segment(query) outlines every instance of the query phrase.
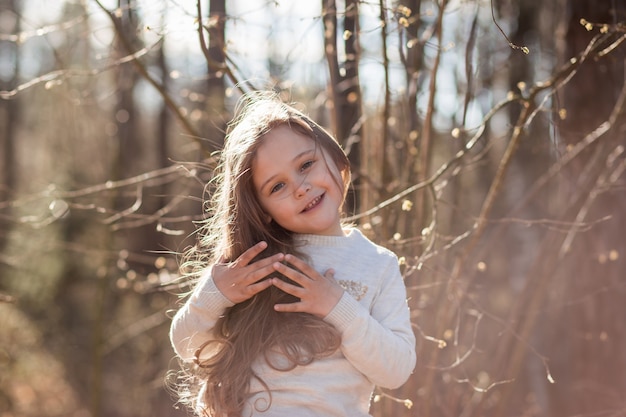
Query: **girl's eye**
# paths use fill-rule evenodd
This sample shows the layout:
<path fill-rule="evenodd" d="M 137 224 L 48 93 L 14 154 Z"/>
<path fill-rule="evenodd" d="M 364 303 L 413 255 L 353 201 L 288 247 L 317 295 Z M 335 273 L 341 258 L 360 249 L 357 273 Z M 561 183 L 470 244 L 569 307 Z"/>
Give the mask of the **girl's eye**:
<path fill-rule="evenodd" d="M 301 168 L 301 171 L 303 171 L 309 168 L 313 165 L 314 161 L 313 160 L 309 160 L 304 163 Z"/>
<path fill-rule="evenodd" d="M 275 185 L 270 189 L 270 194 L 272 194 L 278 191 L 284 187 L 284 183 L 279 183 Z"/>

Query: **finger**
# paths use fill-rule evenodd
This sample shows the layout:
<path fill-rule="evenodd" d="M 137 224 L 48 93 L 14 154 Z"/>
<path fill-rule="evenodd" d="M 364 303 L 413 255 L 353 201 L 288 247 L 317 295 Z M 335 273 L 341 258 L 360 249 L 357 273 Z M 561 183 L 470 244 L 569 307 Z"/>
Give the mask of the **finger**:
<path fill-rule="evenodd" d="M 246 287 L 246 291 L 249 295 L 251 297 L 256 294 L 270 287 L 272 284 L 270 280 L 264 280 L 248 286 Z"/>
<path fill-rule="evenodd" d="M 301 302 L 295 302 L 294 303 L 282 304 L 275 304 L 274 306 L 274 310 L 278 312 L 306 312 Z"/>
<path fill-rule="evenodd" d="M 279 272 L 285 276 L 298 284 L 303 287 L 307 286 L 311 280 L 306 276 L 297 270 L 290 267 L 284 264 L 285 263 L 275 262 L 273 265 L 273 269 L 278 272 Z"/>
<path fill-rule="evenodd" d="M 289 263 L 299 270 L 306 276 L 310 279 L 315 279 L 321 276 L 314 268 L 304 261 L 293 255 L 289 254 L 285 256 L 285 261 Z"/>
<path fill-rule="evenodd" d="M 284 259 L 284 254 L 278 253 L 268 257 L 260 259 L 255 262 L 250 264 L 248 267 L 251 271 L 255 271 L 260 269 L 264 269 L 268 267 L 271 269 L 273 269 L 272 265 L 277 262 L 282 262 Z"/>
<path fill-rule="evenodd" d="M 271 284 L 285 292 L 298 298 L 302 298 L 305 292 L 305 291 L 302 287 L 288 283 L 278 278 L 271 278 Z"/>
<path fill-rule="evenodd" d="M 276 254 L 271 257 L 257 262 L 250 266 L 251 270 L 244 277 L 241 282 L 242 285 L 250 285 L 255 283 L 261 280 L 270 275 L 276 271 L 274 264 L 278 263 L 282 260 L 283 256 L 282 254 Z"/>
<path fill-rule="evenodd" d="M 272 283 L 268 280 L 264 280 L 251 285 L 244 286 L 239 284 L 234 283 L 230 286 L 224 289 L 225 290 L 220 289 L 227 298 L 231 301 L 236 304 L 244 301 L 249 299 L 258 293 L 270 287 Z"/>
<path fill-rule="evenodd" d="M 335 280 L 334 276 L 335 272 L 333 269 L 329 269 L 324 273 L 324 277 L 328 279 L 328 280 L 335 281 Z"/>
<path fill-rule="evenodd" d="M 242 254 L 239 256 L 235 262 L 236 266 L 242 267 L 246 266 L 258 255 L 267 247 L 267 243 L 265 241 L 261 241 L 256 244 L 248 249 Z"/>

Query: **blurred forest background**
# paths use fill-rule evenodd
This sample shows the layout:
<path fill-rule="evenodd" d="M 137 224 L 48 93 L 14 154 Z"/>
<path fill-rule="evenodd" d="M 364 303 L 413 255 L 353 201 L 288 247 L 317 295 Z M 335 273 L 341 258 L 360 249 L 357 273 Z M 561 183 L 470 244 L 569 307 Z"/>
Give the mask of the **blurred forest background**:
<path fill-rule="evenodd" d="M 625 70 L 626 4 L 623 0 L 381 0 L 377 1 L 153 0 L 0 0 L 0 417 L 153 417 L 186 415 L 166 386 L 177 366 L 167 335 L 170 319 L 186 286 L 177 280 L 178 253 L 194 242 L 194 220 L 202 219 L 205 192 L 234 102 L 243 91 L 270 87 L 294 101 L 340 138 L 352 161 L 355 181 L 346 211 L 369 237 L 401 255 L 418 344 L 418 363 L 412 378 L 398 391 L 376 390 L 373 417 L 626 416 L 626 315 Z"/>

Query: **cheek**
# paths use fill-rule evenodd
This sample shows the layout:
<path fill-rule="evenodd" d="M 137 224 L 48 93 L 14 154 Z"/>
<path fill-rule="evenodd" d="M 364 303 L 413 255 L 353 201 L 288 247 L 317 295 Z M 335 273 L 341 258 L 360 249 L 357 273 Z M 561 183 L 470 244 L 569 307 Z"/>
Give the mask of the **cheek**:
<path fill-rule="evenodd" d="M 267 213 L 270 211 L 270 207 L 268 207 L 268 205 L 263 199 L 259 198 L 258 201 L 258 206 L 263 213 Z"/>
<path fill-rule="evenodd" d="M 253 206 L 254 210 L 260 213 L 260 217 L 264 219 L 268 216 L 268 202 L 260 194 L 255 187 L 249 189 L 249 191 L 254 197 L 254 204 Z"/>
<path fill-rule="evenodd" d="M 329 180 L 333 182 L 341 194 L 344 194 L 345 191 L 346 177 L 345 178 L 346 173 L 339 170 L 333 166 L 329 166 L 328 171 L 327 169 Z"/>
<path fill-rule="evenodd" d="M 259 199 L 259 205 L 262 211 L 262 216 L 266 219 L 275 220 L 277 216 L 280 217 L 281 209 L 282 205 L 284 209 L 284 204 L 281 205 L 279 202 L 265 199 Z"/>
<path fill-rule="evenodd" d="M 324 169 L 327 174 L 343 189 L 344 179 L 344 171 L 341 171 L 330 156 L 325 152 L 323 153 L 324 159 Z"/>

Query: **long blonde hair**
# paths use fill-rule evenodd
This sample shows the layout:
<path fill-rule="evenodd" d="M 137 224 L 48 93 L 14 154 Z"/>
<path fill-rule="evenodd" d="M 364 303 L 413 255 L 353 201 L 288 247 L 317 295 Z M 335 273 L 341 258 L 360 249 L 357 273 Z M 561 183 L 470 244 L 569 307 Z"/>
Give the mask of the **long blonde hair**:
<path fill-rule="evenodd" d="M 197 276 L 206 266 L 219 262 L 232 262 L 250 247 L 262 240 L 267 242 L 268 246 L 259 257 L 266 257 L 276 253 L 293 253 L 303 256 L 294 241 L 293 233 L 283 228 L 274 221 L 267 222 L 252 181 L 252 163 L 265 135 L 276 126 L 287 125 L 294 130 L 313 139 L 326 153 L 342 175 L 343 184 L 338 184 L 344 191 L 344 200 L 350 179 L 349 162 L 343 150 L 332 136 L 306 115 L 281 101 L 275 94 L 255 93 L 241 98 L 227 134 L 216 176 L 211 184 L 212 192 L 208 216 L 198 231 L 200 235 L 197 245 L 188 252 L 184 266 L 191 267 L 191 274 Z M 253 361 L 263 358 L 276 370 L 286 371 L 333 353 L 340 346 L 340 336 L 333 326 L 308 313 L 277 313 L 272 306 L 276 304 L 296 301 L 294 297 L 272 286 L 246 301 L 227 309 L 214 328 L 214 338 L 206 343 L 196 354 L 196 366 L 192 384 L 188 384 L 187 403 L 200 415 L 220 417 L 239 417 L 248 398 L 251 379 L 255 378 L 263 385 L 271 397 L 271 392 L 252 368 Z M 289 366 L 278 368 L 269 358 L 270 348 L 278 348 L 289 360 Z M 200 359 L 204 348 L 212 353 L 208 359 Z M 195 392 L 194 384 L 203 386 L 199 395 Z"/>

